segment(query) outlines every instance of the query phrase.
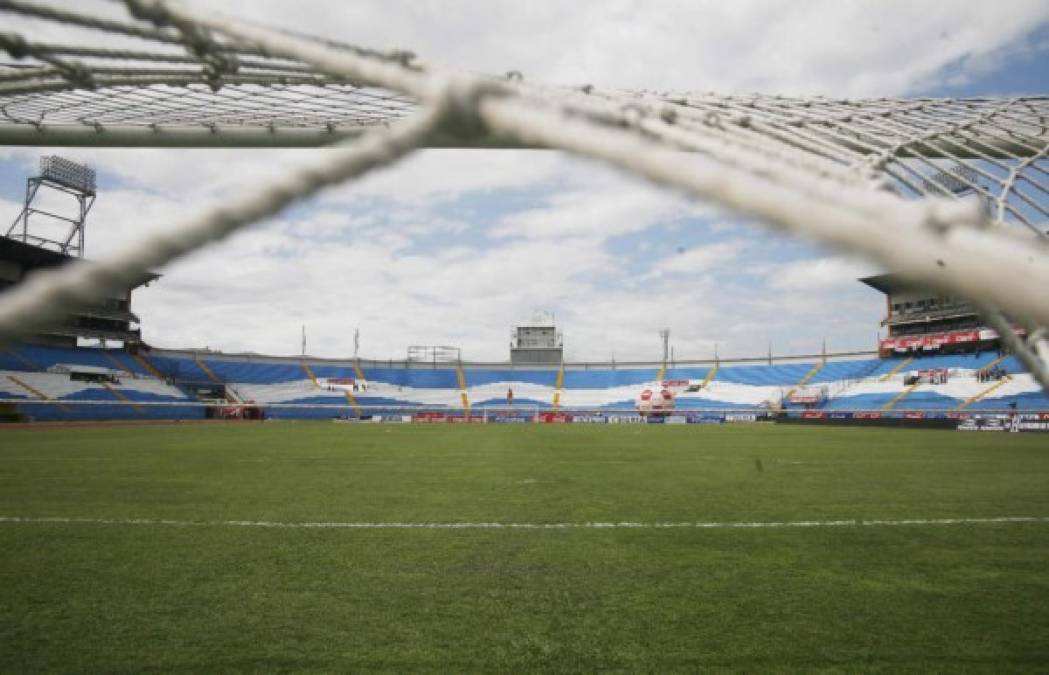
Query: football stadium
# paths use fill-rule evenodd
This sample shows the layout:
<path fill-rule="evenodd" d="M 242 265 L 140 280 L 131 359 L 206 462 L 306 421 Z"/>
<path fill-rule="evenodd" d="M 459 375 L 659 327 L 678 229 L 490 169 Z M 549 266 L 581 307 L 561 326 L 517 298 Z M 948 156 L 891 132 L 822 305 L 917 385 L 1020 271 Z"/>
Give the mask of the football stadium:
<path fill-rule="evenodd" d="M 150 1 L 43 3 L 0 2 L 0 146 L 0 205 L 11 210 L 0 240 L 0 639 L 0 670 L 7 672 L 684 671 L 1039 672 L 1049 663 L 1049 217 L 1049 85 L 1027 94 L 879 98 L 725 94 L 566 86 L 431 64 L 406 51 L 381 51 L 269 25 L 246 8 L 219 15 L 202 2 Z M 843 335 L 871 335 L 860 349 L 756 349 L 753 341 L 711 343 L 711 354 L 678 358 L 671 337 L 675 318 L 593 319 L 603 334 L 658 334 L 659 351 L 598 358 L 575 344 L 574 322 L 543 311 L 509 325 L 509 346 L 493 346 L 491 326 L 509 314 L 497 289 L 460 304 L 430 295 L 456 331 L 419 319 L 420 333 L 394 322 L 383 344 L 312 351 L 303 326 L 298 354 L 268 347 L 226 295 L 217 266 L 243 264 L 231 252 L 273 218 L 319 223 L 309 206 L 325 189 L 355 183 L 409 155 L 449 148 L 469 154 L 508 150 L 579 156 L 652 183 L 654 192 L 713 206 L 780 243 L 797 236 L 870 263 L 831 291 L 856 294 L 878 313 L 828 306 L 821 319 Z M 165 213 L 173 225 L 121 242 L 101 232 L 129 192 L 102 151 L 162 153 L 300 150 L 305 158 L 220 199 Z M 780 285 L 770 313 L 786 322 L 818 284 Z M 327 300 L 331 313 L 363 313 L 363 290 Z M 152 179 L 135 198 L 134 218 L 152 218 L 147 198 L 169 188 Z M 179 345 L 167 336 L 200 334 L 243 348 Z M 732 279 L 723 288 L 729 306 L 759 292 Z M 1041 8 L 1024 39 L 1042 45 L 1049 16 Z M 542 299 L 576 317 L 573 295 L 556 290 Z M 703 304 L 697 281 L 676 286 L 672 297 Z M 223 252 L 186 272 L 173 264 L 219 247 Z M 778 329 L 737 317 L 741 336 Z M 296 333 L 311 317 L 306 309 L 279 322 Z M 542 267 L 524 266 L 533 276 L 506 285 L 541 287 Z M 166 316 L 176 297 L 190 297 L 185 318 Z M 391 290 L 387 314 L 412 314 Z M 626 282 L 655 287 L 656 271 Z M 267 244 L 270 258 L 290 257 L 280 245 Z M 334 274 L 321 291 L 345 282 Z"/>

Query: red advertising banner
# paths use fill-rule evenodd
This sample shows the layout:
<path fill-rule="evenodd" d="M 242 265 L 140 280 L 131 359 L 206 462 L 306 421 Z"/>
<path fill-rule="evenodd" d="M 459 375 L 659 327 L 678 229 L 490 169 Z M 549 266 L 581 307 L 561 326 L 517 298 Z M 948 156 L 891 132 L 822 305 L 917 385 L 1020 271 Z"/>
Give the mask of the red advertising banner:
<path fill-rule="evenodd" d="M 483 415 L 448 415 L 445 421 L 452 423 L 483 423 L 485 420 Z"/>
<path fill-rule="evenodd" d="M 994 339 L 997 335 L 982 337 L 981 331 L 974 330 L 970 331 L 961 331 L 949 333 L 933 334 L 917 336 L 905 336 L 880 340 L 880 349 L 887 350 L 936 349 L 945 345 L 974 342 L 984 339 Z"/>
<path fill-rule="evenodd" d="M 544 412 L 539 414 L 537 417 L 537 421 L 543 423 L 566 423 L 571 421 L 571 416 L 561 413 Z"/>
<path fill-rule="evenodd" d="M 808 419 L 822 419 L 826 417 L 826 413 L 822 411 L 805 411 L 802 413 L 802 417 Z"/>
<path fill-rule="evenodd" d="M 909 411 L 904 413 L 904 417 L 907 419 L 925 419 L 925 413 L 917 411 Z"/>
<path fill-rule="evenodd" d="M 447 415 L 440 412 L 421 412 L 419 413 L 415 413 L 412 417 L 412 422 L 427 423 L 442 423 L 446 421 Z"/>
<path fill-rule="evenodd" d="M 879 341 L 880 350 L 890 350 L 905 351 L 913 349 L 936 349 L 945 345 L 998 339 L 998 333 L 992 329 L 982 328 L 977 330 L 959 331 L 925 335 L 896 337 L 883 339 Z M 1014 327 L 1014 332 L 1018 335 L 1026 335 L 1024 328 Z"/>
<path fill-rule="evenodd" d="M 868 412 L 856 412 L 852 414 L 855 419 L 881 419 L 881 412 Z"/>

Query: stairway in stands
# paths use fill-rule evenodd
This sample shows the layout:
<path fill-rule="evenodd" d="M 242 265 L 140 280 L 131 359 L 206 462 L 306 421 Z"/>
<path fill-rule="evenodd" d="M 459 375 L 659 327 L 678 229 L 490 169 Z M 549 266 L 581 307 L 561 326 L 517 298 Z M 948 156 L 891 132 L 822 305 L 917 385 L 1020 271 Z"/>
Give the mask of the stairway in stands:
<path fill-rule="evenodd" d="M 963 410 L 997 390 L 1012 381 L 1012 376 L 1008 375 L 995 382 L 975 395 L 966 400 L 959 405 L 956 410 Z"/>
<path fill-rule="evenodd" d="M 200 369 L 213 383 L 222 384 L 223 380 L 216 375 L 216 374 L 199 355 L 194 355 L 194 359 L 196 364 Z"/>
<path fill-rule="evenodd" d="M 161 380 L 167 379 L 147 358 L 144 354 L 136 353 L 131 355 L 144 369 L 154 377 Z"/>
<path fill-rule="evenodd" d="M 919 381 L 905 387 L 901 392 L 888 402 L 881 407 L 884 412 L 892 409 L 899 403 L 916 390 L 920 386 L 921 382 Z"/>
<path fill-rule="evenodd" d="M 464 370 L 460 362 L 457 366 L 457 378 L 461 402 L 464 413 L 469 414 L 470 404 L 468 396 L 466 379 Z"/>
<path fill-rule="evenodd" d="M 902 361 L 887 373 L 880 377 L 879 382 L 886 382 L 909 365 L 914 361 L 914 357 L 908 357 Z"/>
<path fill-rule="evenodd" d="M 144 414 L 144 407 L 130 400 L 131 399 L 118 389 L 108 382 L 103 381 L 99 383 L 116 398 L 126 403 L 139 414 Z"/>
<path fill-rule="evenodd" d="M 5 344 L 0 344 L 0 351 L 2 351 L 24 366 L 25 370 L 32 372 L 41 372 L 45 369 L 22 355 L 12 347 Z"/>
<path fill-rule="evenodd" d="M 47 401 L 54 400 L 50 397 L 43 392 L 27 383 L 21 378 L 11 374 L 7 375 L 8 380 L 28 392 L 38 400 Z M 69 412 L 70 410 L 69 406 L 62 404 L 58 404 L 58 407 L 65 412 Z"/>
<path fill-rule="evenodd" d="M 308 379 L 311 381 L 315 388 L 320 388 L 318 380 L 313 370 L 307 363 L 303 362 L 301 366 Z"/>
<path fill-rule="evenodd" d="M 111 354 L 103 350 L 102 354 L 105 359 L 112 363 L 115 369 L 127 374 L 133 379 L 138 379 L 139 376 L 131 369 L 126 365 L 118 360 Z"/>
<path fill-rule="evenodd" d="M 822 362 L 816 364 L 803 376 L 799 382 L 786 393 L 783 398 L 788 399 L 800 388 L 804 386 L 815 377 L 825 364 Z"/>

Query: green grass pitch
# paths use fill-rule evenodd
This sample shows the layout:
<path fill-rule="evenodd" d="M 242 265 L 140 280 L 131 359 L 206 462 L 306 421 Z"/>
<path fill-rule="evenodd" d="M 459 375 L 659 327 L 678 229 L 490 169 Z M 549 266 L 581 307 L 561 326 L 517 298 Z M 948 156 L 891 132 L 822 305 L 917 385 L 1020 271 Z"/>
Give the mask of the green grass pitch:
<path fill-rule="evenodd" d="M 395 529 L 279 528 L 227 525 L 226 521 L 434 523 L 737 522 L 1049 517 L 1049 439 L 1044 435 L 737 425 L 722 427 L 263 424 L 0 430 L 0 517 L 96 519 L 114 522 L 0 522 L 0 672 L 443 671 L 690 671 L 997 672 L 1042 670 L 1049 664 L 1049 522 L 755 528 Z"/>

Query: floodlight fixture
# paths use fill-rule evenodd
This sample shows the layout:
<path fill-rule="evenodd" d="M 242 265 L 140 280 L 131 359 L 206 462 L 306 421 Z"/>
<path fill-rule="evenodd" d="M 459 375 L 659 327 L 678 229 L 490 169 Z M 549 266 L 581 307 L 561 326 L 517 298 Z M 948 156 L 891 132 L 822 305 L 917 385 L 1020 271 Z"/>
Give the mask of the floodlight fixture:
<path fill-rule="evenodd" d="M 40 157 L 40 174 L 42 178 L 89 195 L 94 195 L 96 191 L 96 172 L 88 166 L 56 155 L 49 155 Z"/>

